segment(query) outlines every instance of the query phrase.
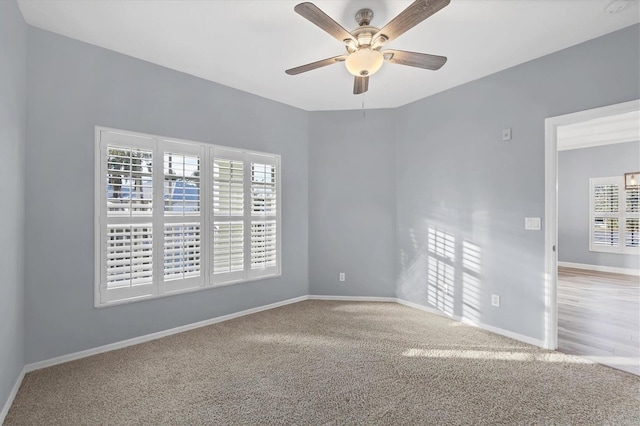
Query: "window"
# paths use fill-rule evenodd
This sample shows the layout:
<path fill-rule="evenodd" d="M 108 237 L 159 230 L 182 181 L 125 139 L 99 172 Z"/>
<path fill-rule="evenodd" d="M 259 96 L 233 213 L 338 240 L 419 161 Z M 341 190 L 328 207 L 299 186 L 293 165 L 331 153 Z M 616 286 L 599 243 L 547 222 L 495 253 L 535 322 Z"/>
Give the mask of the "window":
<path fill-rule="evenodd" d="M 625 190 L 624 179 L 621 177 L 594 178 L 590 179 L 590 251 L 630 254 L 640 254 L 640 211 L 639 206 L 640 192 L 639 188 Z"/>
<path fill-rule="evenodd" d="M 96 128 L 97 153 L 96 158 L 96 306 L 154 297 L 280 275 L 280 156 L 272 155 L 103 128 Z"/>

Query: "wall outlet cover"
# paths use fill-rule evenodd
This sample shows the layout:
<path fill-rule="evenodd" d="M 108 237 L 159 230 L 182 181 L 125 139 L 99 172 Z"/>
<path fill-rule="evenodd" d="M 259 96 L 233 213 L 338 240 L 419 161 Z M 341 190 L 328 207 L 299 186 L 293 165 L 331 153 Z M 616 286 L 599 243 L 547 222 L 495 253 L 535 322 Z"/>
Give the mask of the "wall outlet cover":
<path fill-rule="evenodd" d="M 497 307 L 501 306 L 500 305 L 500 296 L 498 295 L 492 295 L 491 298 L 491 302 L 492 306 Z"/>

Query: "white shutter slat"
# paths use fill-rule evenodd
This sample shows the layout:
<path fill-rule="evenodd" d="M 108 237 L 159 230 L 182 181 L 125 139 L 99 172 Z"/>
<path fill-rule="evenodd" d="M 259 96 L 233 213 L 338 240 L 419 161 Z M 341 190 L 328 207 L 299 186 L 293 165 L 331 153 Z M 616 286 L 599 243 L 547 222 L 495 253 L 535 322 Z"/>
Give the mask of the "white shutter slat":
<path fill-rule="evenodd" d="M 600 246 L 617 247 L 619 244 L 619 222 L 617 218 L 605 217 L 595 217 L 593 225 L 593 245 Z"/>
<path fill-rule="evenodd" d="M 630 248 L 640 248 L 640 218 L 626 218 L 625 239 L 625 247 Z"/>
<path fill-rule="evenodd" d="M 621 176 L 617 177 L 603 177 L 590 179 L 590 250 L 598 252 L 621 253 L 624 249 L 625 222 L 624 217 L 625 212 L 624 183 Z"/>
<path fill-rule="evenodd" d="M 212 182 L 213 190 L 213 215 L 218 217 L 225 216 L 242 216 L 244 213 L 244 161 L 221 158 L 214 158 Z"/>
<path fill-rule="evenodd" d="M 164 225 L 164 252 L 163 259 L 165 281 L 169 280 L 182 279 L 200 275 L 201 229 L 200 223 L 172 223 Z"/>
<path fill-rule="evenodd" d="M 625 231 L 624 244 L 625 248 L 631 249 L 636 251 L 640 249 L 640 188 L 638 187 L 626 189 L 625 206 L 626 217 L 625 222 Z"/>
<path fill-rule="evenodd" d="M 151 284 L 153 280 L 153 262 L 152 237 L 153 233 L 151 224 L 142 224 L 138 225 L 108 225 L 106 240 L 106 285 L 107 289 L 115 287 L 129 287 L 142 284 Z"/>
<path fill-rule="evenodd" d="M 596 184 L 593 188 L 593 211 L 596 213 L 617 213 L 619 210 L 619 186 L 616 184 Z"/>
<path fill-rule="evenodd" d="M 277 231 L 275 219 L 268 221 L 251 221 L 251 269 L 262 269 L 276 266 Z"/>
<path fill-rule="evenodd" d="M 640 213 L 640 188 L 631 188 L 633 189 L 628 189 L 624 192 L 626 193 L 625 208 L 626 213 L 632 216 L 638 216 Z"/>
<path fill-rule="evenodd" d="M 212 261 L 214 274 L 228 274 L 234 272 L 238 272 L 244 270 L 244 226 L 243 222 L 238 221 L 234 222 L 215 222 L 213 232 L 213 256 Z"/>

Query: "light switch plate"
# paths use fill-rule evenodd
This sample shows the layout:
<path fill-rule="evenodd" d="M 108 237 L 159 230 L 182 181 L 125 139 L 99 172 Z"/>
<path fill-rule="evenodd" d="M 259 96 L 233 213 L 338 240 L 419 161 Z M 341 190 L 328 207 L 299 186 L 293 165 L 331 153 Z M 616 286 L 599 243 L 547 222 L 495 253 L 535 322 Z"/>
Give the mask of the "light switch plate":
<path fill-rule="evenodd" d="M 506 128 L 502 130 L 502 140 L 504 141 L 508 141 L 512 139 L 512 132 L 511 128 Z"/>
<path fill-rule="evenodd" d="M 526 217 L 525 220 L 525 230 L 540 230 L 541 228 L 541 218 L 537 217 Z"/>

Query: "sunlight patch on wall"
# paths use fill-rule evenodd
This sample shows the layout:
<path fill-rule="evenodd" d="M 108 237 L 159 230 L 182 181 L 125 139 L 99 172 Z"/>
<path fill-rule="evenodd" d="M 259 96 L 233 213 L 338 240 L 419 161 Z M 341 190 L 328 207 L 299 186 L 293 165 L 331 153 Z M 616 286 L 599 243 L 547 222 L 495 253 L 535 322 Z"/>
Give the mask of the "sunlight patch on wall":
<path fill-rule="evenodd" d="M 427 278 L 428 292 L 428 303 L 447 314 L 451 315 L 454 313 L 455 255 L 455 239 L 454 235 L 448 233 L 429 226 L 428 231 L 428 274 Z"/>
<path fill-rule="evenodd" d="M 455 260 L 455 236 L 444 231 L 429 227 L 428 230 L 428 251 L 437 255 L 451 260 Z"/>
<path fill-rule="evenodd" d="M 463 267 L 473 273 L 480 274 L 481 270 L 481 250 L 479 246 L 468 241 L 464 241 L 463 244 L 462 257 L 463 255 Z"/>
<path fill-rule="evenodd" d="M 470 320 L 475 323 L 480 322 L 481 290 L 480 292 L 482 282 L 480 277 L 481 269 L 481 250 L 479 246 L 468 241 L 464 241 L 462 247 L 462 264 L 463 268 L 462 281 L 462 317 Z"/>
<path fill-rule="evenodd" d="M 480 279 L 463 271 L 462 282 L 462 317 L 470 320 L 474 323 L 480 322 L 480 289 L 481 283 Z"/>

